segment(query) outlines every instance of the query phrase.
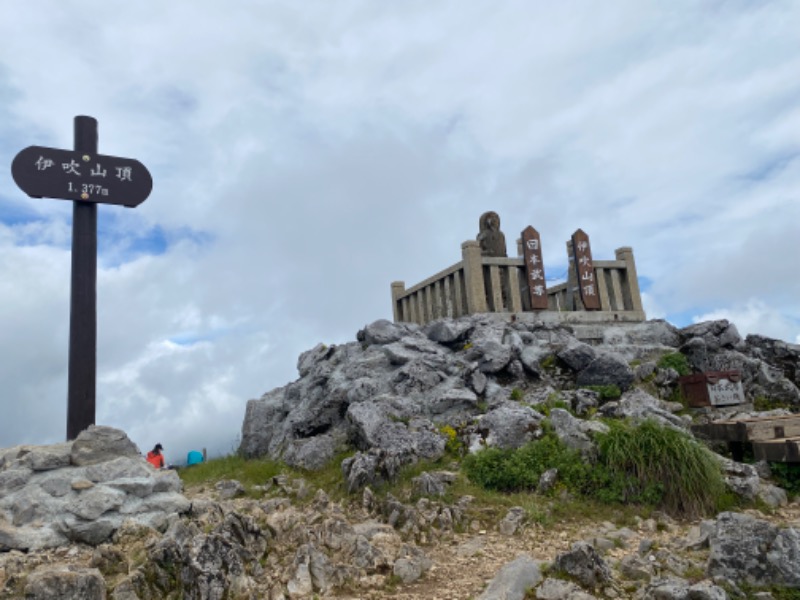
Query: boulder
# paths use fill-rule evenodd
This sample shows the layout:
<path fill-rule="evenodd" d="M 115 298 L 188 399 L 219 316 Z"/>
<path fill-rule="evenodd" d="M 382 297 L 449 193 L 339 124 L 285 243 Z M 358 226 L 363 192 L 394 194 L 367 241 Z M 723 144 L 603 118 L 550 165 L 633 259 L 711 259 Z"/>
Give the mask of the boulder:
<path fill-rule="evenodd" d="M 121 430 L 105 426 L 90 425 L 87 429 L 81 432 L 72 444 L 71 453 L 71 463 L 78 466 L 90 465 L 105 462 L 121 457 L 140 457 L 141 453 L 135 444 Z"/>
<path fill-rule="evenodd" d="M 124 432 L 108 427 L 91 426 L 72 444 L 56 444 L 52 446 L 31 446 L 13 453 L 13 460 L 5 460 L 0 468 L 0 540 L 0 551 L 13 550 L 27 551 L 64 545 L 73 540 L 95 546 L 107 541 L 127 519 L 148 527 L 164 528 L 169 515 L 186 513 L 192 505 L 180 492 L 182 485 L 175 471 L 155 471 L 140 455 L 131 453 L 135 448 Z M 22 467 L 25 463 L 37 469 Z"/>
<path fill-rule="evenodd" d="M 553 564 L 554 569 L 567 575 L 585 587 L 594 588 L 611 580 L 611 570 L 605 562 L 590 544 L 581 541 L 572 544 L 570 551 L 558 555 Z"/>
<path fill-rule="evenodd" d="M 602 385 L 616 385 L 623 391 L 628 389 L 633 382 L 635 378 L 633 371 L 626 360 L 618 354 L 608 352 L 599 355 L 593 360 L 582 370 L 578 373 L 576 382 L 579 386 Z"/>
<path fill-rule="evenodd" d="M 503 566 L 484 591 L 479 597 L 479 600 L 523 600 L 526 596 L 528 590 L 538 584 L 542 578 L 540 564 L 529 556 L 523 555 Z"/>
<path fill-rule="evenodd" d="M 709 537 L 709 546 L 708 573 L 713 576 L 725 577 L 735 582 L 744 582 L 759 586 L 781 585 L 791 587 L 800 587 L 800 570 L 796 569 L 800 561 L 800 531 L 795 528 L 779 528 L 767 522 L 745 514 L 726 512 L 718 516 Z"/>
<path fill-rule="evenodd" d="M 506 402 L 479 418 L 476 428 L 480 435 L 481 446 L 476 446 L 477 440 L 471 444 L 471 449 L 477 449 L 484 446 L 506 449 L 518 448 L 535 439 L 541 438 L 542 432 L 540 425 L 545 416 L 528 407 L 509 402 Z"/>

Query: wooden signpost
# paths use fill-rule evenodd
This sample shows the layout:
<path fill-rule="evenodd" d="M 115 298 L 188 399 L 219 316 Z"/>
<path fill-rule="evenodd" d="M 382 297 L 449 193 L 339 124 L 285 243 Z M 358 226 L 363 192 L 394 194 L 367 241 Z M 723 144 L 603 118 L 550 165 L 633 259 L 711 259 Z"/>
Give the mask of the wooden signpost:
<path fill-rule="evenodd" d="M 524 262 L 531 305 L 531 310 L 546 310 L 548 306 L 548 300 L 540 236 L 537 230 L 531 226 L 527 226 L 521 233 Z"/>
<path fill-rule="evenodd" d="M 600 310 L 600 305 L 597 283 L 595 277 L 591 251 L 588 235 L 579 228 L 572 236 L 573 255 L 575 264 L 578 286 L 581 300 L 586 310 Z"/>
<path fill-rule="evenodd" d="M 74 122 L 74 151 L 34 146 L 28 147 L 17 154 L 12 163 L 12 176 L 19 187 L 30 196 L 73 200 L 73 223 L 68 382 L 67 440 L 75 439 L 80 432 L 95 423 L 96 387 L 96 289 L 97 263 L 97 204 L 113 204 L 134 207 L 142 203 L 152 191 L 152 177 L 145 167 L 136 160 L 98 154 L 97 120 L 87 116 L 76 116 Z"/>

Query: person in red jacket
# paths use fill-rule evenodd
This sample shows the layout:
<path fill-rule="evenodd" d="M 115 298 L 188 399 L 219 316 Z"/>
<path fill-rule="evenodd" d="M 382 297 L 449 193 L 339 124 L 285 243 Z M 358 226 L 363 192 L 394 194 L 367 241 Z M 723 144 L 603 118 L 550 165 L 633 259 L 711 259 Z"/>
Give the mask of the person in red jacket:
<path fill-rule="evenodd" d="M 166 464 L 162 452 L 163 448 L 161 444 L 157 443 L 153 449 L 148 453 L 146 458 L 149 463 L 158 469 L 162 469 L 166 467 Z"/>

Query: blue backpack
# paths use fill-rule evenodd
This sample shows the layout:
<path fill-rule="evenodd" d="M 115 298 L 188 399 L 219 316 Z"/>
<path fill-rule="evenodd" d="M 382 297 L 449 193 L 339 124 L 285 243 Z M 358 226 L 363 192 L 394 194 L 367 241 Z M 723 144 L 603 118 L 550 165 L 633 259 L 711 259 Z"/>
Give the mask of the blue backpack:
<path fill-rule="evenodd" d="M 187 458 L 187 465 L 189 466 L 202 463 L 203 461 L 203 454 L 198 451 L 189 451 Z"/>

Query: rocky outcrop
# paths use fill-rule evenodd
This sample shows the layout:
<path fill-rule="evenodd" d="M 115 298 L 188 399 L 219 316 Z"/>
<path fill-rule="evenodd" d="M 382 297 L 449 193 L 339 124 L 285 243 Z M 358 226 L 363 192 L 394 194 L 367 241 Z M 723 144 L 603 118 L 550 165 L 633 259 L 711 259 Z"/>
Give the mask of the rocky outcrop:
<path fill-rule="evenodd" d="M 280 474 L 252 487 L 232 480 L 212 481 L 184 496 L 176 473 L 153 471 L 122 431 L 92 427 L 73 443 L 0 449 L 0 598 L 104 598 L 144 600 L 166 597 L 303 599 L 316 597 L 379 598 L 394 594 L 407 598 L 590 598 L 717 599 L 745 596 L 740 588 L 800 587 L 795 567 L 800 561 L 800 512 L 781 489 L 766 482 L 770 469 L 719 458 L 729 488 L 748 501 L 770 503 L 774 516 L 728 513 L 697 524 L 679 523 L 660 512 L 620 524 L 591 522 L 592 515 L 571 515 L 564 527 L 550 519 L 571 497 L 560 487 L 558 469 L 545 470 L 537 485 L 543 495 L 515 506 L 492 506 L 465 494 L 453 447 L 464 452 L 489 447 L 514 449 L 549 432 L 593 461 L 595 435 L 607 427 L 598 417 L 653 420 L 688 433 L 688 417 L 676 415 L 684 407 L 670 400 L 677 386 L 677 372 L 657 366 L 662 353 L 681 351 L 695 368 L 742 368 L 746 394 L 783 389 L 790 405 L 796 391 L 795 347 L 760 338 L 742 340 L 732 325 L 722 320 L 679 330 L 664 322 L 560 327 L 494 315 L 479 315 L 420 326 L 379 321 L 364 328 L 353 343 L 328 347 L 321 344 L 298 358 L 299 380 L 248 403 L 241 449 L 248 456 L 268 456 L 311 471 L 325 466 L 340 449 L 352 454 L 340 464 L 341 479 L 331 495 L 300 478 Z M 441 466 L 387 489 L 383 484 L 413 462 L 445 458 L 454 463 Z"/>
<path fill-rule="evenodd" d="M 79 542 L 95 546 L 107 541 L 126 520 L 163 530 L 171 517 L 188 511 L 191 503 L 181 494 L 182 484 L 175 471 L 158 471 L 152 468 L 122 431 L 108 427 L 91 426 L 72 442 L 43 446 L 20 446 L 0 451 L 0 551 L 37 549 Z"/>
<path fill-rule="evenodd" d="M 800 406 L 800 393 L 793 379 L 797 375 L 791 362 L 799 353 L 793 346 L 757 337 L 743 339 L 728 321 L 713 321 L 678 329 L 661 320 L 633 324 L 552 326 L 526 315 L 510 320 L 504 315 L 481 314 L 455 320 L 443 319 L 422 327 L 380 320 L 366 326 L 352 343 L 329 347 L 321 344 L 299 356 L 299 379 L 247 403 L 240 449 L 247 457 L 267 456 L 306 469 L 319 469 L 341 450 L 354 449 L 358 452 L 341 466 L 351 491 L 393 477 L 405 464 L 441 458 L 448 440 L 445 429 L 457 432 L 459 443 L 473 452 L 485 447 L 516 448 L 541 436 L 545 413 L 563 441 L 591 457 L 593 450 L 592 433 L 602 428 L 596 417 L 650 419 L 686 432 L 691 418 L 674 414 L 684 406 L 667 400 L 676 393 L 678 374 L 671 368 L 658 368 L 659 355 L 681 351 L 696 370 L 737 368 L 743 372 L 744 389 L 750 399 L 766 394 L 790 405 Z M 623 395 L 609 402 L 596 390 L 616 386 Z M 548 409 L 566 403 L 580 419 Z"/>

